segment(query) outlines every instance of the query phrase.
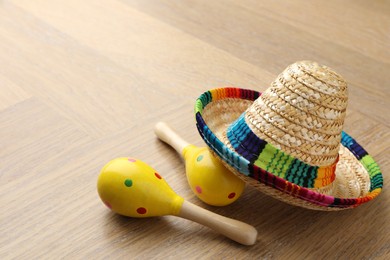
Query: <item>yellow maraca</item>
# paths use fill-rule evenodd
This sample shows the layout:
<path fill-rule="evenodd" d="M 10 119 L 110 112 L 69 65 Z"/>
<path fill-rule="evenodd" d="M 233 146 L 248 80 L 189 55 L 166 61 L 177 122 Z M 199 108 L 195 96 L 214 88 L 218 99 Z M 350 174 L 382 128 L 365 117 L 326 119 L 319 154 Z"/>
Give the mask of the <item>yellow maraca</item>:
<path fill-rule="evenodd" d="M 192 190 L 198 198 L 208 204 L 216 206 L 225 206 L 237 200 L 242 193 L 245 187 L 245 183 L 231 172 L 213 155 L 210 152 L 207 147 L 197 147 L 188 143 L 178 135 L 164 122 L 158 122 L 155 127 L 155 133 L 160 139 L 174 148 L 184 158 L 186 167 L 186 174 L 188 182 Z"/>
<path fill-rule="evenodd" d="M 257 232 L 255 228 L 245 223 L 219 215 L 206 210 L 186 201 L 175 193 L 161 176 L 151 167 L 145 163 L 139 160 L 131 158 L 118 158 L 111 161 L 104 166 L 98 178 L 97 188 L 100 198 L 110 209 L 119 214 L 126 216 L 139 218 L 168 215 L 178 216 L 204 225 L 230 238 L 235 241 L 245 245 L 253 245 L 257 238 Z"/>

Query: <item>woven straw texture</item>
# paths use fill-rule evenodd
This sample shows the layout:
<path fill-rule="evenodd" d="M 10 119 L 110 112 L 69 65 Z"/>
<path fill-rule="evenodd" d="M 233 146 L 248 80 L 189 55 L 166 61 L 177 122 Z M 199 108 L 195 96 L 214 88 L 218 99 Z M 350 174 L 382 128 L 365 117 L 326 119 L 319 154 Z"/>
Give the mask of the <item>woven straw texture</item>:
<path fill-rule="evenodd" d="M 328 165 L 333 163 L 338 155 L 342 129 L 344 121 L 347 103 L 347 86 L 345 81 L 339 76 L 325 67 L 321 67 L 314 63 L 303 62 L 290 65 L 256 101 L 247 112 L 247 122 L 256 135 L 282 150 L 307 163 L 315 165 Z"/>
<path fill-rule="evenodd" d="M 381 190 L 383 181 L 378 165 L 356 141 L 342 131 L 348 99 L 347 84 L 343 78 L 329 68 L 313 62 L 304 61 L 292 64 L 283 71 L 263 94 L 254 91 L 232 88 L 216 89 L 205 93 L 198 100 L 196 106 L 196 116 L 199 132 L 213 151 L 231 171 L 248 183 L 265 193 L 288 203 L 306 208 L 322 210 L 336 210 L 355 207 L 376 197 Z"/>

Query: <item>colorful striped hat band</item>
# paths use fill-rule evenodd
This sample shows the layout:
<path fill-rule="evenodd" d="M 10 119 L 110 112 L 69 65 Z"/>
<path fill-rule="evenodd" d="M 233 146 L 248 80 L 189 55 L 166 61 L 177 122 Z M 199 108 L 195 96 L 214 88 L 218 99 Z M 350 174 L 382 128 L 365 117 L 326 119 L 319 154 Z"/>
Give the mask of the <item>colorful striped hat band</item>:
<path fill-rule="evenodd" d="M 269 172 L 273 172 L 278 176 L 291 182 L 303 187 L 313 188 L 317 188 L 329 185 L 334 181 L 336 165 L 338 161 L 338 156 L 334 163 L 328 166 L 313 166 L 306 163 L 285 153 L 274 146 L 256 136 L 245 122 L 245 113 L 243 113 L 236 122 L 235 122 L 227 129 L 227 137 L 231 145 L 237 152 L 251 163 Z"/>
<path fill-rule="evenodd" d="M 347 84 L 338 74 L 327 67 L 306 61 L 292 64 L 281 74 L 263 94 L 256 91 L 234 88 L 226 88 L 214 89 L 204 93 L 197 100 L 195 110 L 198 130 L 207 144 L 229 169 L 245 181 L 267 194 L 294 205 L 321 210 L 334 210 L 355 207 L 374 198 L 380 193 L 383 183 L 382 175 L 377 164 L 357 142 L 342 130 L 347 106 Z"/>

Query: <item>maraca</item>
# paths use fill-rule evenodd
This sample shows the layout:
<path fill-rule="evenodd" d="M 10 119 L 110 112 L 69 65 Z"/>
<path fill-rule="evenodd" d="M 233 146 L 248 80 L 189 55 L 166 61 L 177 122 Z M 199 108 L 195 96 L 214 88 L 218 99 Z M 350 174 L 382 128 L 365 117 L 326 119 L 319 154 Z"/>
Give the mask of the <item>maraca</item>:
<path fill-rule="evenodd" d="M 139 218 L 168 215 L 178 216 L 204 225 L 230 238 L 235 241 L 245 245 L 253 245 L 257 237 L 257 232 L 255 228 L 242 222 L 215 214 L 186 201 L 175 193 L 161 176 L 151 167 L 145 163 L 139 160 L 131 158 L 118 158 L 111 161 L 104 166 L 98 178 L 97 188 L 99 195 L 102 200 L 110 209 L 119 214 L 126 216 Z"/>
<path fill-rule="evenodd" d="M 178 135 L 164 122 L 158 122 L 155 127 L 155 133 L 160 139 L 174 148 L 184 158 L 186 167 L 186 174 L 188 182 L 192 190 L 198 198 L 208 204 L 216 206 L 225 206 L 237 200 L 242 193 L 245 187 L 245 183 L 231 172 L 205 147 L 197 147 L 188 143 Z"/>

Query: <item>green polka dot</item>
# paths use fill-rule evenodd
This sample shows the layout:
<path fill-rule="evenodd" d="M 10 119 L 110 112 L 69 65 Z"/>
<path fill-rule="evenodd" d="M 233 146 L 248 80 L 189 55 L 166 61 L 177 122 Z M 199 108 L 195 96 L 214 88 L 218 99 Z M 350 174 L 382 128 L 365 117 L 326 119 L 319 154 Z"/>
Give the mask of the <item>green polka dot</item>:
<path fill-rule="evenodd" d="M 133 183 L 131 179 L 126 179 L 124 183 L 127 187 L 131 187 Z"/>
<path fill-rule="evenodd" d="M 198 163 L 199 162 L 203 159 L 203 155 L 199 155 L 197 158 Z"/>

